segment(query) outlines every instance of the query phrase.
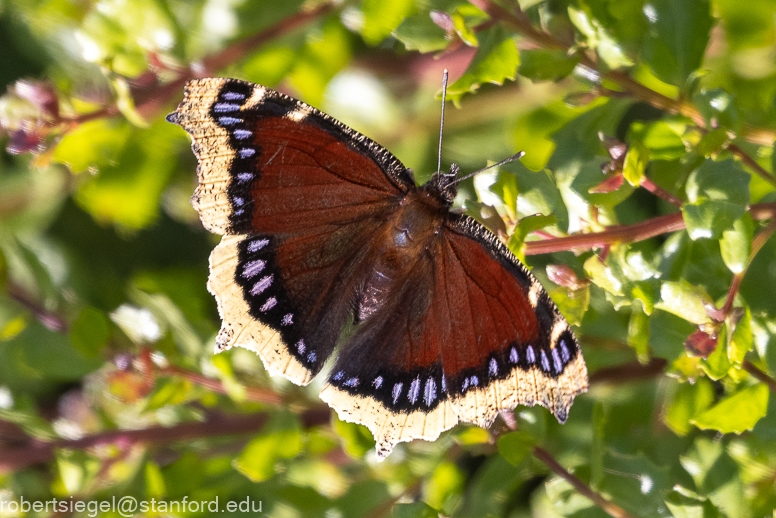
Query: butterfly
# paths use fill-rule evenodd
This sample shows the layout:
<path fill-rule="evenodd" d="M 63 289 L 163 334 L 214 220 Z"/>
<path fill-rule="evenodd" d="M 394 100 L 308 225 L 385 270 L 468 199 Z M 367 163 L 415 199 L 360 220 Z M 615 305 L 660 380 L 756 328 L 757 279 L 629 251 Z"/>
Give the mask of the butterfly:
<path fill-rule="evenodd" d="M 572 329 L 537 280 L 495 235 L 467 215 L 451 210 L 457 189 L 455 165 L 449 173 L 436 172 L 428 183 L 417 187 L 412 172 L 382 146 L 311 106 L 266 87 L 234 79 L 207 78 L 188 81 L 183 101 L 166 119 L 188 131 L 198 163 L 198 186 L 191 200 L 206 229 L 224 236 L 210 256 L 209 291 L 215 296 L 223 324 L 216 339 L 216 353 L 238 345 L 258 353 L 269 372 L 306 386 L 328 362 L 333 363 L 320 397 L 338 412 L 340 419 L 365 425 L 375 437 L 378 460 L 386 457 L 397 443 L 417 439 L 434 440 L 461 421 L 489 428 L 499 411 L 511 411 L 518 405 L 543 405 L 564 423 L 574 397 L 588 389 L 587 369 Z"/>

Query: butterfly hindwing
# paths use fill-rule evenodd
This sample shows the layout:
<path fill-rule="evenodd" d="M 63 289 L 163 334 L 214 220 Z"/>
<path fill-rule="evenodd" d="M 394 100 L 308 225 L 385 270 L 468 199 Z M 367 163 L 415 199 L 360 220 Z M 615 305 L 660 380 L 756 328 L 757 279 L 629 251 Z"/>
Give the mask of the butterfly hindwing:
<path fill-rule="evenodd" d="M 355 289 L 359 265 L 368 245 L 362 237 L 373 233 L 375 225 L 396 205 L 398 196 L 415 185 L 411 175 L 395 157 L 374 142 L 306 104 L 269 89 L 237 80 L 212 78 L 189 81 L 183 102 L 167 119 L 182 126 L 191 136 L 193 149 L 199 161 L 199 185 L 191 200 L 207 229 L 227 236 L 212 254 L 209 288 L 217 298 L 223 324 L 217 340 L 217 352 L 238 344 L 258 351 L 270 372 L 279 373 L 299 384 L 306 384 L 318 372 L 333 349 L 351 307 L 347 294 Z"/>
<path fill-rule="evenodd" d="M 569 325 L 538 281 L 493 234 L 468 216 L 450 214 L 448 218 L 446 238 L 450 253 L 443 256 L 447 262 L 445 284 L 440 280 L 436 286 L 448 292 L 450 314 L 471 315 L 463 329 L 472 329 L 469 335 L 453 334 L 443 348 L 443 363 L 455 365 L 456 376 L 450 375 L 448 385 L 458 404 L 460 420 L 488 427 L 499 411 L 514 409 L 518 404 L 529 405 L 540 404 L 553 412 L 560 422 L 565 422 L 574 397 L 587 390 L 587 371 L 577 342 Z M 454 292 L 465 296 L 452 297 Z"/>
<path fill-rule="evenodd" d="M 427 259 L 414 269 L 416 275 L 390 293 L 390 309 L 358 331 L 342 351 L 321 397 L 337 410 L 341 418 L 367 425 L 376 437 L 378 457 L 388 456 L 395 444 L 417 438 L 432 440 L 461 420 L 488 428 L 499 411 L 510 411 L 518 405 L 543 404 L 563 423 L 575 396 L 587 390 L 587 371 L 573 332 L 536 279 L 493 234 L 467 216 L 448 215 L 447 232 L 437 239 Z"/>

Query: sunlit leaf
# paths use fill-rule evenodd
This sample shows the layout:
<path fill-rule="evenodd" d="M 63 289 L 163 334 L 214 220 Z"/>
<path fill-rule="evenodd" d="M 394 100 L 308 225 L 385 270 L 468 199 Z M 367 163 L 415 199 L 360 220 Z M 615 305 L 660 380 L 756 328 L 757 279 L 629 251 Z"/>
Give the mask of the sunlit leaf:
<path fill-rule="evenodd" d="M 742 433 L 753 428 L 758 421 L 766 415 L 769 396 L 769 389 L 763 382 L 759 384 L 746 388 L 724 399 L 712 407 L 696 416 L 692 421 L 699 428 L 716 430 L 723 433 Z"/>

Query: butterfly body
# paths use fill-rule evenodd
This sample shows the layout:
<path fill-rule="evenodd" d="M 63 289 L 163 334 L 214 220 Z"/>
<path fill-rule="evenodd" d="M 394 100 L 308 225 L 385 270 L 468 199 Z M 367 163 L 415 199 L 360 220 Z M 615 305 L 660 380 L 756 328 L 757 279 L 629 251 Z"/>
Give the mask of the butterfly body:
<path fill-rule="evenodd" d="M 258 352 L 268 370 L 299 384 L 310 383 L 336 351 L 337 355 L 321 395 L 344 419 L 367 425 L 377 440 L 378 458 L 386 456 L 396 443 L 421 438 L 432 440 L 461 420 L 488 427 L 499 411 L 514 409 L 517 404 L 542 404 L 564 422 L 574 397 L 587 389 L 587 371 L 572 331 L 539 283 L 493 234 L 467 216 L 451 210 L 456 193 L 456 171 L 435 174 L 427 184 L 417 187 L 410 171 L 381 146 L 308 105 L 261 86 L 225 78 L 189 81 L 183 103 L 167 118 L 189 131 L 199 163 L 199 185 L 192 201 L 206 227 L 225 236 L 211 256 L 208 287 L 216 297 L 223 324 L 216 341 L 217 352 L 238 345 Z"/>

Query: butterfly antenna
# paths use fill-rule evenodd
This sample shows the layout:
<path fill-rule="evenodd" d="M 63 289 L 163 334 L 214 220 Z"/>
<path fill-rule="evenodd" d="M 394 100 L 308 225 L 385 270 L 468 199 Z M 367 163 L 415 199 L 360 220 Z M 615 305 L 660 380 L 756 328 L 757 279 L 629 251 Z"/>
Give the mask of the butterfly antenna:
<path fill-rule="evenodd" d="M 441 119 L 439 136 L 438 159 L 438 167 L 437 174 L 441 174 L 441 166 L 442 144 L 442 139 L 444 123 L 445 104 L 447 84 L 448 84 L 448 70 L 444 68 L 443 74 L 442 97 L 442 102 Z"/>
<path fill-rule="evenodd" d="M 462 181 L 472 177 L 480 173 L 499 166 L 518 160 L 525 155 L 525 151 L 521 151 L 510 157 L 495 164 L 493 164 L 477 171 L 460 178 L 457 178 L 454 183 L 456 184 Z"/>

